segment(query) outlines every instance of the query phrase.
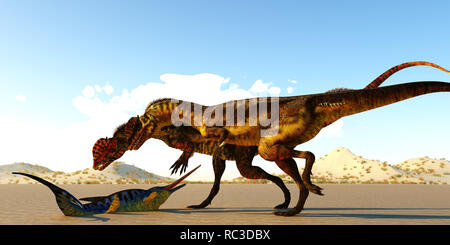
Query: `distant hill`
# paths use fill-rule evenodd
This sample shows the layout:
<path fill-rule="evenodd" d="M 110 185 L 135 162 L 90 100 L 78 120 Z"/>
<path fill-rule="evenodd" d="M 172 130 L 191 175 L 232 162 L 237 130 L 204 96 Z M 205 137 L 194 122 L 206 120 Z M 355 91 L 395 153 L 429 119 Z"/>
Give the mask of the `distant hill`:
<path fill-rule="evenodd" d="M 13 184 L 36 183 L 35 181 L 23 176 L 11 174 L 13 171 L 29 173 L 38 176 L 56 184 L 149 184 L 174 181 L 173 179 L 156 175 L 148 172 L 138 167 L 120 162 L 114 162 L 108 168 L 103 171 L 97 171 L 89 168 L 69 173 L 67 173 L 60 171 L 53 171 L 47 168 L 36 165 L 33 165 L 25 163 L 16 163 L 5 165 L 0 165 L 0 184 Z"/>
<path fill-rule="evenodd" d="M 315 161 L 312 172 L 313 174 L 311 178 L 314 183 L 361 183 L 380 184 L 384 183 L 388 184 L 450 184 L 450 161 L 443 159 L 433 159 L 426 157 L 410 159 L 395 165 L 390 165 L 386 162 L 381 162 L 377 160 L 370 160 L 354 154 L 349 150 L 341 146 Z M 293 183 L 292 179 L 285 174 L 277 175 L 287 182 Z M 242 178 L 235 178 L 234 182 L 247 182 Z M 255 182 L 268 182 L 267 181 L 252 181 Z M 298 170 L 303 172 L 303 167 Z"/>
<path fill-rule="evenodd" d="M 366 159 L 361 156 L 357 156 L 347 149 L 343 147 L 339 147 L 322 157 L 316 160 L 313 167 L 312 183 L 345 183 L 392 184 L 450 184 L 450 162 L 445 159 L 434 159 L 425 157 L 409 159 L 395 165 L 391 165 L 386 162 Z M 135 166 L 126 164 L 122 162 L 114 162 L 109 167 L 102 171 L 97 171 L 89 168 L 69 173 L 58 171 L 53 171 L 47 168 L 36 165 L 24 163 L 16 163 L 5 165 L 0 165 L 0 184 L 13 184 L 36 183 L 36 182 L 26 177 L 10 174 L 14 171 L 30 173 L 48 180 L 56 184 L 151 184 L 165 182 L 171 182 L 175 179 L 155 175 Z M 226 183 L 271 183 L 270 181 L 264 180 L 249 180 L 239 176 L 231 181 L 223 181 Z M 293 183 L 292 179 L 284 173 L 279 175 L 286 183 Z M 298 168 L 301 173 L 303 168 Z"/>
<path fill-rule="evenodd" d="M 26 163 L 12 163 L 14 164 L 0 165 L 0 172 L 4 172 L 21 171 L 28 171 L 38 173 L 48 173 L 53 171 L 49 169 L 48 168 L 37 165 L 34 165 Z"/>

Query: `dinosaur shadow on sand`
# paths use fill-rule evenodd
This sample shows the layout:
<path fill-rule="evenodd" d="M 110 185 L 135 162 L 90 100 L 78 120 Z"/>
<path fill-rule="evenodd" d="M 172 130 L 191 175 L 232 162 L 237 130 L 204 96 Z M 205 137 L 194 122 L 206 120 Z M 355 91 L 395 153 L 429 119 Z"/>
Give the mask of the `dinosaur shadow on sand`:
<path fill-rule="evenodd" d="M 450 210 L 450 208 L 305 208 L 303 213 L 297 216 L 298 218 L 305 217 L 328 218 L 338 217 L 349 218 L 379 219 L 419 219 L 423 220 L 428 219 L 446 219 L 450 220 L 450 215 L 435 215 L 415 214 L 411 214 L 367 213 L 310 213 L 307 211 L 389 211 L 428 210 L 430 211 L 435 210 Z M 158 211 L 160 212 L 175 213 L 180 214 L 203 213 L 250 213 L 258 215 L 270 215 L 275 210 L 271 209 L 258 208 L 254 209 L 250 208 L 208 208 L 206 209 L 162 209 Z"/>
<path fill-rule="evenodd" d="M 338 213 L 338 211 L 387 211 L 408 211 L 421 210 L 425 211 L 442 210 L 450 210 L 450 208 L 305 208 L 303 213 L 296 216 L 299 218 L 303 218 L 307 217 L 314 218 L 350 218 L 373 219 L 404 219 L 411 220 L 415 219 L 422 220 L 432 220 L 439 219 L 450 220 L 450 215 L 432 215 L 420 214 L 372 213 Z M 215 208 L 197 209 L 183 208 L 181 209 L 161 209 L 153 211 L 143 212 L 135 213 L 137 212 L 126 212 L 109 214 L 110 217 L 100 217 L 96 215 L 77 217 L 75 218 L 89 219 L 93 222 L 99 221 L 104 222 L 108 222 L 115 216 L 139 216 L 148 215 L 153 212 L 165 213 L 184 214 L 188 215 L 198 213 L 214 214 L 221 213 L 227 214 L 228 213 L 244 213 L 256 215 L 271 215 L 274 210 L 266 208 Z M 337 211 L 333 213 L 312 213 L 308 211 Z"/>

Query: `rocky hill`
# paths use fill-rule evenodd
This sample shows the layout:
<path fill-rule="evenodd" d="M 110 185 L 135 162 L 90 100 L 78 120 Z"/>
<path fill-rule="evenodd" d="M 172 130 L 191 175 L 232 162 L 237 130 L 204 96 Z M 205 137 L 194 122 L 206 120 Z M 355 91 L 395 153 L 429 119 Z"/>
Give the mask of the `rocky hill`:
<path fill-rule="evenodd" d="M 443 159 L 434 159 L 426 157 L 410 159 L 395 165 L 391 165 L 386 162 L 366 159 L 361 156 L 357 156 L 347 149 L 340 147 L 315 161 L 313 168 L 312 182 L 317 183 L 346 183 L 395 184 L 450 184 L 450 161 Z M 291 178 L 285 174 L 277 175 L 287 182 L 293 182 Z M 244 178 L 236 178 L 235 182 L 245 182 Z M 303 172 L 303 167 L 298 170 Z M 268 182 L 266 181 L 253 181 L 256 182 Z"/>
<path fill-rule="evenodd" d="M 361 156 L 357 156 L 347 149 L 341 146 L 315 161 L 313 169 L 312 181 L 315 183 L 347 183 L 388 184 L 450 184 L 450 162 L 445 159 L 434 159 L 425 157 L 410 159 L 394 165 L 379 161 L 366 159 Z M 34 174 L 50 181 L 56 184 L 149 184 L 174 181 L 172 179 L 155 175 L 137 167 L 120 162 L 114 162 L 111 166 L 102 171 L 97 171 L 90 168 L 69 173 L 54 171 L 44 167 L 23 163 L 17 163 L 6 165 L 0 165 L 0 184 L 12 184 L 37 183 L 26 177 L 10 174 L 14 171 L 24 172 Z M 263 180 L 250 180 L 240 177 L 229 181 L 223 181 L 227 183 L 269 183 L 269 181 Z M 284 174 L 279 175 L 286 183 L 293 183 L 292 179 L 288 176 Z M 304 168 L 299 168 L 301 173 Z"/>
<path fill-rule="evenodd" d="M 156 175 L 148 172 L 140 168 L 120 162 L 114 162 L 112 165 L 103 171 L 98 171 L 91 169 L 80 170 L 75 172 L 67 173 L 59 171 L 53 171 L 47 168 L 36 165 L 33 165 L 25 163 L 16 163 L 5 165 L 0 165 L 0 184 L 13 184 L 38 183 L 24 176 L 10 174 L 14 171 L 29 173 L 38 176 L 56 184 L 149 184 L 174 181 L 173 179 Z"/>

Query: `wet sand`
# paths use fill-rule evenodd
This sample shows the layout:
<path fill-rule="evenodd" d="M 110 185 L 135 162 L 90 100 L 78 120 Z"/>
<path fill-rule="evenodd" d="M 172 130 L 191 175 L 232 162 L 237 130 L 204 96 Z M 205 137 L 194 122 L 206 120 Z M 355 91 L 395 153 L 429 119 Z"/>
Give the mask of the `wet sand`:
<path fill-rule="evenodd" d="M 57 206 L 54 196 L 47 187 L 35 184 L 33 185 L 0 185 L 0 224 L 25 225 L 35 224 L 44 225 L 52 224 L 57 225 L 79 225 L 83 224 L 96 225 L 186 225 L 319 225 L 338 225 L 342 224 L 353 225 L 387 225 L 394 224 L 405 225 L 450 224 L 450 185 L 391 185 L 375 184 L 371 185 L 357 184 L 320 184 L 324 189 L 325 196 L 310 195 L 302 213 L 294 217 L 280 217 L 272 214 L 274 206 L 282 202 L 283 196 L 277 186 L 270 184 L 223 184 L 219 193 L 208 208 L 199 210 L 188 209 L 186 206 L 199 203 L 208 195 L 211 185 L 207 184 L 189 184 L 172 195 L 167 202 L 162 205 L 159 211 L 109 214 L 101 214 L 85 217 L 67 217 L 63 215 Z M 60 185 L 78 198 L 84 197 L 110 194 L 116 191 L 132 188 L 149 188 L 149 185 Z M 290 208 L 297 202 L 298 192 L 295 185 L 288 185 L 292 196 Z"/>

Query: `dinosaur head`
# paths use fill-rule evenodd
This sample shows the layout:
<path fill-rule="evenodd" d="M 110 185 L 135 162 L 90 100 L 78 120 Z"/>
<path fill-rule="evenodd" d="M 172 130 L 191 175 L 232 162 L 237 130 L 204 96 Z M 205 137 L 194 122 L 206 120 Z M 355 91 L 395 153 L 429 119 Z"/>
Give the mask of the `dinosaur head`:
<path fill-rule="evenodd" d="M 98 139 L 94 145 L 92 150 L 94 163 L 93 168 L 97 170 L 103 170 L 110 164 L 114 161 L 120 158 L 126 151 L 130 149 L 132 139 L 140 128 L 140 123 L 139 116 L 130 118 L 128 122 L 119 126 L 115 131 L 112 138 L 102 138 Z"/>

